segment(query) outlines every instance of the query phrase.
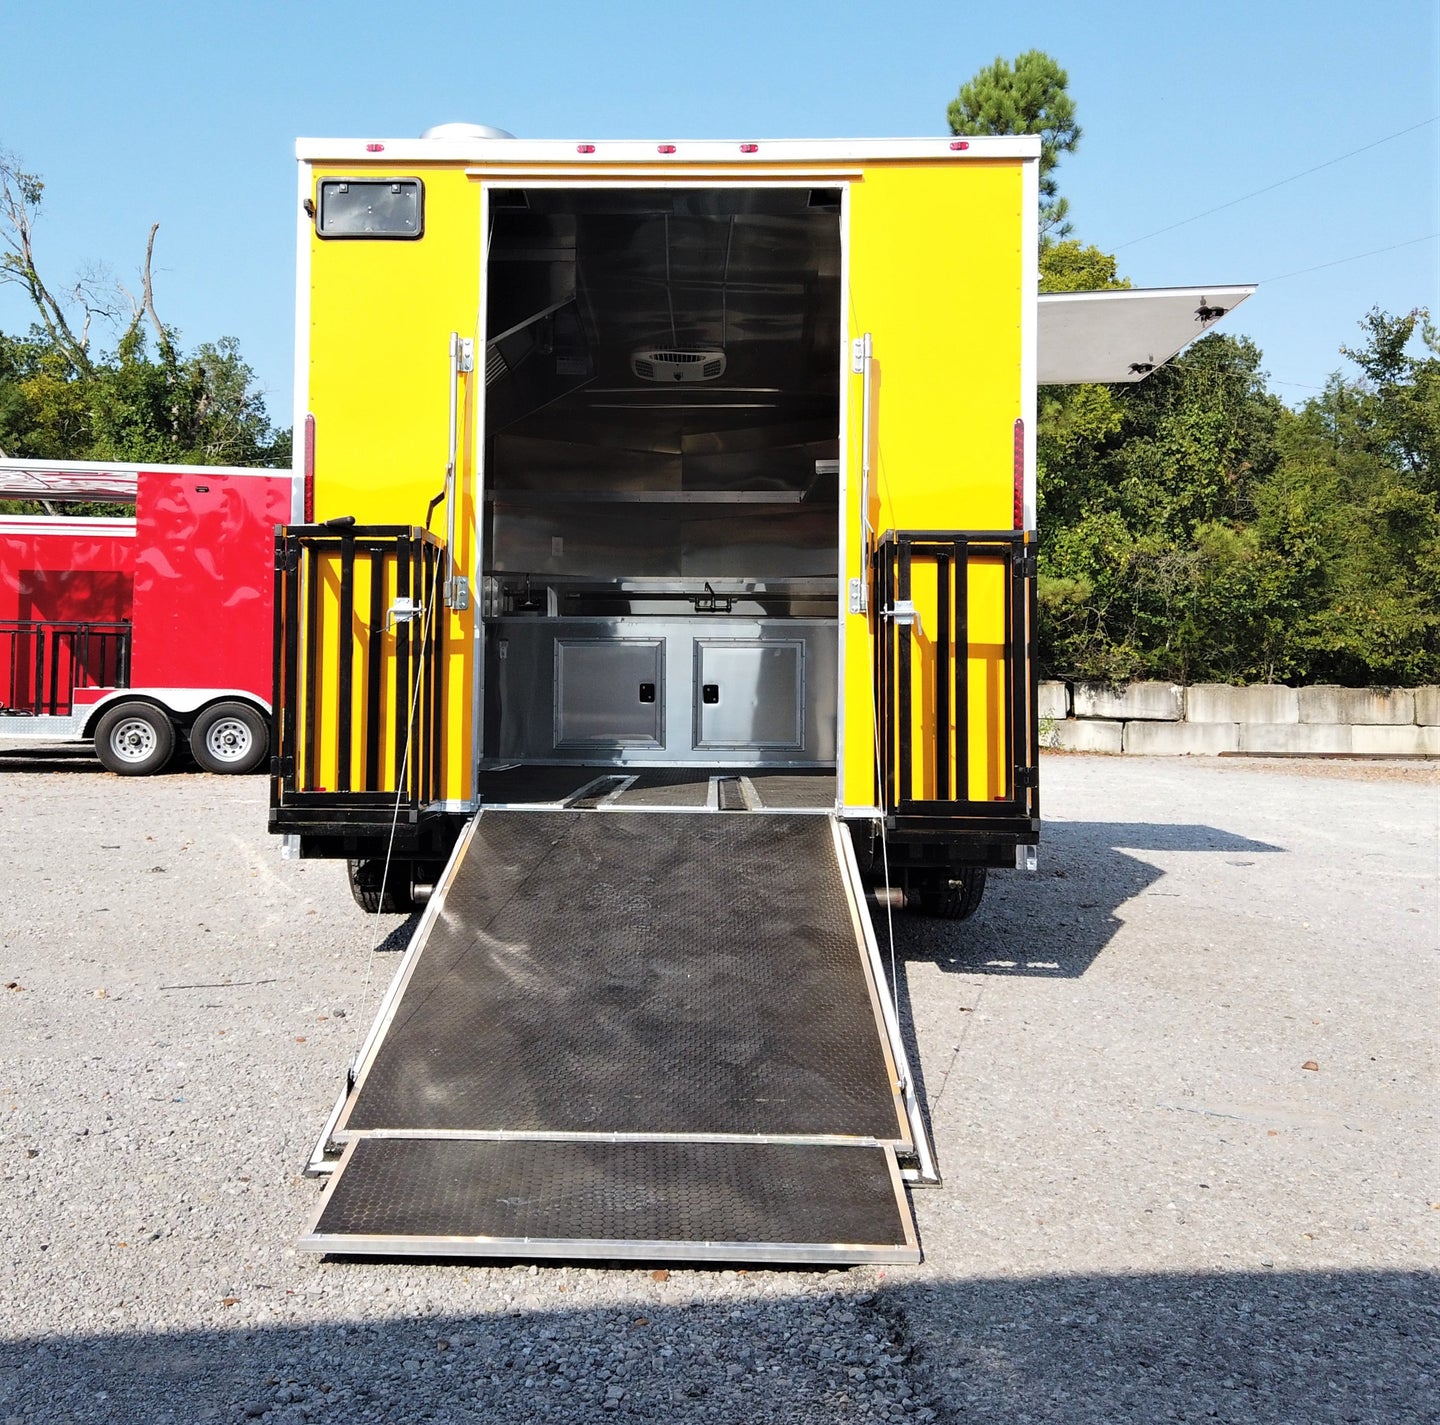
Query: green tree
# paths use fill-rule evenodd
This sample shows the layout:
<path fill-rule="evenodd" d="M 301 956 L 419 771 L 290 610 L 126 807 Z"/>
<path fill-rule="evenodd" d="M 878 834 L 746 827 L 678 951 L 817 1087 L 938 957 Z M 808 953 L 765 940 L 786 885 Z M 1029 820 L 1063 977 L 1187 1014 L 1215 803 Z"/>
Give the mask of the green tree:
<path fill-rule="evenodd" d="M 946 113 L 953 135 L 1039 135 L 1041 139 L 1040 177 L 1042 246 L 1050 240 L 1067 237 L 1072 229 L 1067 219 L 1069 201 L 1059 195 L 1054 172 L 1061 156 L 1075 150 L 1083 134 L 1075 118 L 1075 104 L 1068 92 L 1068 73 L 1052 58 L 1041 50 L 1031 50 L 1017 56 L 1013 64 L 999 57 L 962 86 Z"/>
<path fill-rule="evenodd" d="M 252 374 L 233 338 L 202 344 L 187 354 L 156 312 L 151 271 L 157 227 L 150 228 L 137 294 L 91 274 L 60 294 L 41 274 L 34 239 L 45 185 L 12 155 L 0 153 L 0 280 L 21 286 L 38 318 L 26 336 L 0 335 L 0 453 L 38 458 L 282 466 L 290 461 L 290 433 L 273 429 Z M 96 333 L 111 332 L 114 345 L 97 350 Z"/>

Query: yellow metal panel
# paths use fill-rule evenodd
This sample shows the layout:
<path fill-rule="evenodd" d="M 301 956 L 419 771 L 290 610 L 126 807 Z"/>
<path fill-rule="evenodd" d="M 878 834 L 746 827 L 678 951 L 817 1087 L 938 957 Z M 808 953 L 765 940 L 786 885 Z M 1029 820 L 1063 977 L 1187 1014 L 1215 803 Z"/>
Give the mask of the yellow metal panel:
<path fill-rule="evenodd" d="M 480 269 L 480 184 L 465 177 L 462 166 L 406 165 L 395 177 L 418 177 L 424 182 L 424 234 L 416 240 L 310 239 L 308 412 L 315 416 L 315 519 L 349 515 L 364 524 L 425 525 L 428 504 L 444 487 L 449 425 L 449 335 L 477 336 Z M 470 797 L 473 714 L 473 611 L 439 615 L 445 644 L 443 796 L 451 801 Z M 455 565 L 457 573 L 473 575 L 475 510 L 473 458 L 474 382 L 464 382 L 461 395 Z M 343 177 L 358 171 L 350 165 L 318 167 L 313 178 Z M 431 526 L 443 536 L 446 510 L 436 509 Z M 384 757 L 393 759 L 393 729 L 385 730 Z M 333 726 L 325 733 L 333 760 Z M 393 171 L 382 165 L 371 170 L 375 177 Z"/>
<path fill-rule="evenodd" d="M 887 530 L 1002 530 L 1013 525 L 1014 423 L 1022 411 L 1023 244 L 1033 238 L 1026 216 L 1022 162 L 995 161 L 955 165 L 914 163 L 871 167 L 850 187 L 848 325 L 850 338 L 873 337 L 870 525 L 877 537 Z M 970 777 L 972 798 L 990 799 L 1005 795 L 1003 769 L 999 765 L 1005 708 L 996 658 L 1003 639 L 1003 581 L 982 568 L 970 576 Z M 841 751 L 848 805 L 867 802 L 876 777 L 871 618 L 847 617 L 844 745 Z M 848 460 L 851 532 L 860 526 L 862 379 L 851 376 Z M 858 535 L 852 532 L 847 578 L 863 572 Z M 933 721 L 921 721 L 913 730 L 917 746 L 935 744 Z M 927 720 L 934 700 L 916 698 Z M 925 595 L 934 614 L 934 574 Z"/>

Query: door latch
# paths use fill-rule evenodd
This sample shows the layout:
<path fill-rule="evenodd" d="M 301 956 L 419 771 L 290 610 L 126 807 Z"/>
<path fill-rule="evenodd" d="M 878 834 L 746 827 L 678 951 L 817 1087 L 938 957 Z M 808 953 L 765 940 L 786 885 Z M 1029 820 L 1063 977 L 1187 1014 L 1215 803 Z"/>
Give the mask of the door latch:
<path fill-rule="evenodd" d="M 423 604 L 406 596 L 397 598 L 387 611 L 383 631 L 388 633 L 395 627 L 413 621 L 423 613 Z"/>
<path fill-rule="evenodd" d="M 891 619 L 897 626 L 912 627 L 917 637 L 923 638 L 923 626 L 920 614 L 912 600 L 898 600 L 884 611 L 884 617 Z"/>

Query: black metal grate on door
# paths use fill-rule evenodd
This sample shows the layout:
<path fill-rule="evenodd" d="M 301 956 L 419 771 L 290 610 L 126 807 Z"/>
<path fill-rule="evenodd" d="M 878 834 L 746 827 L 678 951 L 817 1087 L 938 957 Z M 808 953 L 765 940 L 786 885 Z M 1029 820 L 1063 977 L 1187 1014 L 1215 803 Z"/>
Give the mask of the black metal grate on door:
<path fill-rule="evenodd" d="M 1035 539 L 1026 531 L 891 531 L 880 539 L 873 562 L 873 606 L 877 615 L 876 701 L 880 722 L 880 804 L 893 816 L 997 824 L 1038 817 L 1038 691 L 1036 663 Z M 983 705 L 996 711 L 984 726 L 972 726 L 971 672 L 975 635 L 971 615 L 972 582 L 980 568 L 990 565 L 1003 590 L 999 641 L 987 642 L 986 675 L 999 681 L 995 696 Z M 998 768 L 983 788 L 970 785 L 975 747 Z"/>
<path fill-rule="evenodd" d="M 297 827 L 309 817 L 331 813 L 393 812 L 397 804 L 413 816 L 440 795 L 442 747 L 442 610 L 439 603 L 443 544 L 427 531 L 403 526 L 334 527 L 294 526 L 277 533 L 275 620 L 275 755 L 272 761 L 272 809 L 294 815 Z"/>

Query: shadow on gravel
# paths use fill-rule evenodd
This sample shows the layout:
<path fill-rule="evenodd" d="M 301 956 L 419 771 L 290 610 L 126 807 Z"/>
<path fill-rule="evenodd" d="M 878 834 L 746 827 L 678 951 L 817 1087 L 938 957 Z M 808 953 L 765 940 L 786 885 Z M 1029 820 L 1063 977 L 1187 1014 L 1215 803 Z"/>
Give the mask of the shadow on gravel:
<path fill-rule="evenodd" d="M 102 765 L 90 744 L 68 744 L 49 747 L 0 747 L 0 773 L 86 773 L 106 779 L 116 777 Z M 205 775 L 191 757 L 181 739 L 171 761 L 159 773 L 151 774 L 151 779 L 182 774 Z"/>
<path fill-rule="evenodd" d="M 211 1331 L 24 1338 L 0 1344 L 0 1418 L 57 1425 L 115 1422 L 173 1425 L 258 1419 L 285 1425 L 320 1419 L 343 1422 L 640 1421 L 808 1422 L 892 1420 L 1083 1425 L 1199 1419 L 1281 1425 L 1403 1425 L 1435 1419 L 1437 1278 L 1419 1273 L 1248 1273 L 1054 1277 L 960 1282 L 885 1281 L 878 1290 L 855 1289 L 840 1273 L 815 1277 L 812 1294 L 796 1298 L 794 1274 L 777 1283 L 784 1297 L 748 1295 L 728 1282 L 723 1300 L 670 1304 L 657 1297 L 706 1290 L 706 1273 L 675 1272 L 663 1290 L 644 1272 L 622 1268 L 600 1285 L 635 1298 L 625 1307 L 566 1307 L 564 1269 L 452 1267 L 458 1291 L 483 1270 L 496 1290 L 555 1297 L 555 1310 L 412 1315 L 367 1319 L 307 1326 L 239 1326 Z M 354 1272 L 378 1291 L 386 1268 L 342 1263 L 319 1269 L 320 1275 Z M 266 1310 L 266 1291 L 257 1282 L 237 1309 Z"/>
<path fill-rule="evenodd" d="M 51 773 L 92 773 L 105 776 L 110 775 L 99 762 L 92 746 L 86 744 L 51 747 L 14 747 L 0 748 L 0 772 Z"/>
<path fill-rule="evenodd" d="M 933 960 L 942 970 L 953 973 L 1072 978 L 1083 976 L 1120 928 L 1119 908 L 1141 895 L 1166 896 L 1163 871 L 1126 851 L 1223 853 L 1242 856 L 1283 853 L 1284 848 L 1204 825 L 1156 823 L 1099 823 L 1053 821 L 1045 823 L 1037 874 L 992 873 L 982 907 L 974 919 L 959 924 L 903 914 L 894 917 L 897 950 L 903 958 Z M 883 945 L 885 931 L 883 914 L 876 921 Z"/>

